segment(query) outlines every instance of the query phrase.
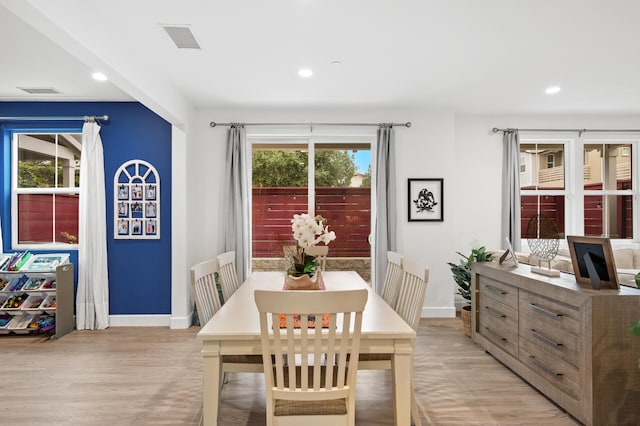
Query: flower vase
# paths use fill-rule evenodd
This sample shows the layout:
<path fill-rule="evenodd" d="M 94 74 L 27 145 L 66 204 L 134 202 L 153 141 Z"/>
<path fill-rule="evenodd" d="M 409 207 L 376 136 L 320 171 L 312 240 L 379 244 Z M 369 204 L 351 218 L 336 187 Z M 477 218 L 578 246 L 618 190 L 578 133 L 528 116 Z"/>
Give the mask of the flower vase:
<path fill-rule="evenodd" d="M 299 276 L 293 276 L 286 273 L 285 280 L 285 284 L 287 289 L 294 290 L 314 290 L 319 289 L 320 280 L 319 279 L 319 270 L 311 278 L 308 274 L 303 274 Z"/>

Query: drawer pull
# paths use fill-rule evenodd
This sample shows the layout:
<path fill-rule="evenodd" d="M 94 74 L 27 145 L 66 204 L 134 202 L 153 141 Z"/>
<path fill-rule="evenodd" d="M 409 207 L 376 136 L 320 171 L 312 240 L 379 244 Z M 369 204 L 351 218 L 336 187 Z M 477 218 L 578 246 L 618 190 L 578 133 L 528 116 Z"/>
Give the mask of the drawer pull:
<path fill-rule="evenodd" d="M 486 285 L 486 289 L 495 294 L 498 294 L 503 296 L 508 294 L 509 293 L 500 289 L 490 285 Z"/>
<path fill-rule="evenodd" d="M 484 328 L 490 333 L 494 335 L 504 342 L 508 341 L 507 340 L 507 338 L 502 337 L 498 334 L 492 330 L 488 327 L 485 326 Z"/>
<path fill-rule="evenodd" d="M 490 313 L 495 316 L 502 318 L 506 318 L 507 316 L 498 310 L 493 308 L 490 306 L 485 306 L 486 311 Z"/>
<path fill-rule="evenodd" d="M 543 308 L 533 303 L 529 303 L 529 306 L 535 310 L 544 314 L 552 317 L 558 319 L 562 317 L 563 316 L 562 314 L 553 312 Z"/>
<path fill-rule="evenodd" d="M 553 369 L 537 359 L 534 355 L 529 355 L 529 357 L 534 364 L 549 374 L 555 376 L 555 377 L 559 377 L 563 376 L 563 374 L 555 371 Z"/>
<path fill-rule="evenodd" d="M 542 341 L 546 343 L 556 347 L 560 347 L 564 345 L 561 343 L 556 342 L 553 340 L 541 334 L 534 329 L 530 329 L 531 333 L 537 338 Z"/>

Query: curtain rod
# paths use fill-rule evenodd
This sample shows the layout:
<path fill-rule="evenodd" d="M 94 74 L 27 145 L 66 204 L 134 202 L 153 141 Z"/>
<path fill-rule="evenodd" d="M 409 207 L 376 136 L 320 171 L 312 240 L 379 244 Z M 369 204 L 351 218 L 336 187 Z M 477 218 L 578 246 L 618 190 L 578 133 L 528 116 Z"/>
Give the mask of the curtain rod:
<path fill-rule="evenodd" d="M 528 129 L 508 128 L 502 129 L 494 127 L 492 130 L 493 133 L 502 132 L 512 132 L 516 131 L 523 132 L 574 132 L 580 134 L 587 132 L 595 132 L 593 133 L 601 132 L 622 133 L 626 132 L 631 133 L 640 133 L 640 130 L 636 129 L 576 129 Z"/>
<path fill-rule="evenodd" d="M 0 116 L 0 121 L 74 121 L 78 120 L 89 121 L 109 121 L 109 115 L 103 115 L 101 116 L 16 116 L 12 117 L 10 116 L 4 117 Z"/>
<path fill-rule="evenodd" d="M 225 126 L 232 126 L 236 125 L 241 124 L 245 126 L 273 126 L 271 125 L 280 126 L 311 126 L 309 127 L 318 126 L 376 126 L 385 125 L 390 126 L 411 127 L 412 123 L 411 122 L 401 123 L 316 123 L 310 122 L 306 123 L 302 122 L 296 123 L 216 123 L 218 122 L 210 122 L 210 127 Z"/>

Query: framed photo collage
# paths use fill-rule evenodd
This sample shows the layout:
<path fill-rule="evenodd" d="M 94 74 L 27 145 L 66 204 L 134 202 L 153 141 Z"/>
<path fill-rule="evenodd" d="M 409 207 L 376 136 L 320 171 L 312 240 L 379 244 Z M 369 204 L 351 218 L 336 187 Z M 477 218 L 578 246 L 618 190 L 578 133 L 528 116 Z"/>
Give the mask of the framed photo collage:
<path fill-rule="evenodd" d="M 160 185 L 159 176 L 155 168 L 150 164 L 142 160 L 131 160 L 121 165 L 114 177 L 114 239 L 160 239 Z"/>

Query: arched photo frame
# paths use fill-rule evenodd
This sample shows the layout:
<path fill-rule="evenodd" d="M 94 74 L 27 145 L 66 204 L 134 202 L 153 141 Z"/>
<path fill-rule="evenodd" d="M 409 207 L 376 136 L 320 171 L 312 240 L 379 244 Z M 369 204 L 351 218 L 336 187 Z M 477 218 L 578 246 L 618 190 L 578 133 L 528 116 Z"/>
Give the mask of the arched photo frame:
<path fill-rule="evenodd" d="M 160 239 L 160 182 L 159 175 L 154 166 L 143 160 L 136 159 L 125 162 L 118 169 L 114 175 L 114 239 Z"/>

